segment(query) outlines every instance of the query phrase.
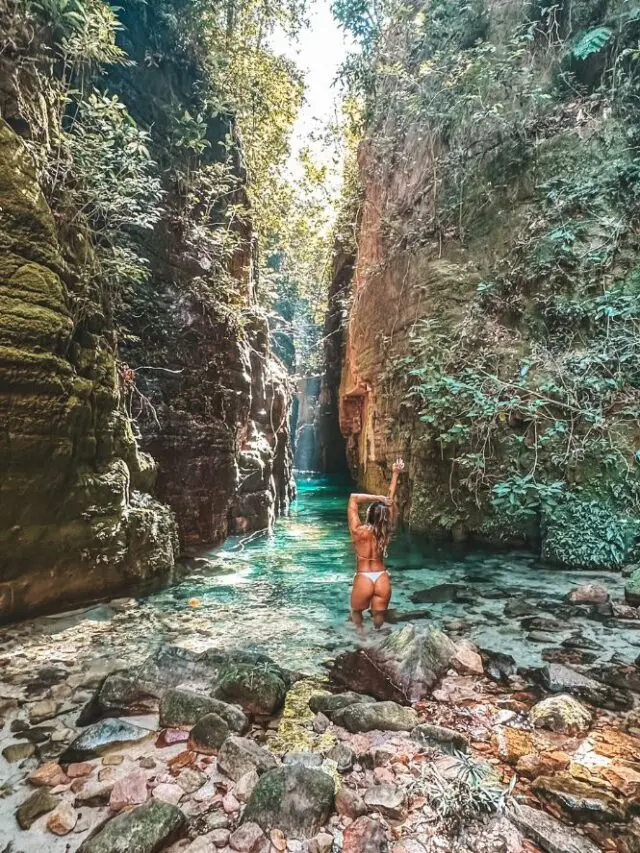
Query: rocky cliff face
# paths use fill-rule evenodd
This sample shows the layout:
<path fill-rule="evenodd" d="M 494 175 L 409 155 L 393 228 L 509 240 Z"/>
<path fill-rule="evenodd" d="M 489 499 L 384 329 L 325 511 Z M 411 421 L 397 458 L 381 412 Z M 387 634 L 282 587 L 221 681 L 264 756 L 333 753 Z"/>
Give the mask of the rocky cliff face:
<path fill-rule="evenodd" d="M 149 261 L 149 276 L 134 282 L 117 300 L 99 278 L 79 283 L 78 269 L 93 250 L 77 216 L 53 210 L 42 189 L 51 179 L 46 166 L 60 139 L 57 68 L 31 21 L 20 31 L 25 16 L 10 17 L 15 4 L 0 4 L 0 16 L 13 36 L 11 46 L 0 57 L 0 164 L 0 299 L 0 377 L 2 417 L 0 528 L 0 615 L 7 617 L 110 595 L 145 580 L 167 578 L 182 546 L 217 542 L 231 532 L 268 527 L 294 494 L 289 439 L 290 392 L 286 371 L 271 353 L 268 323 L 257 306 L 252 271 L 253 235 L 245 218 L 222 265 L 210 249 L 224 217 L 224 206 L 213 196 L 214 179 L 202 187 L 196 213 L 184 174 L 221 168 L 221 140 L 234 135 L 232 117 L 205 114 L 203 158 L 172 159 L 170 122 L 194 106 L 200 70 L 192 57 L 158 49 L 168 38 L 166 10 L 156 21 L 153 8 L 136 3 L 122 4 L 122 49 L 137 62 L 114 67 L 106 86 L 118 92 L 133 121 L 154 130 L 150 137 L 164 192 L 162 212 L 152 231 L 128 230 L 125 247 L 133 246 Z M 223 180 L 231 183 L 233 203 L 244 201 L 242 162 L 237 144 Z"/>
<path fill-rule="evenodd" d="M 635 357 L 638 304 L 636 201 L 626 176 L 637 172 L 636 117 L 621 89 L 635 86 L 635 68 L 612 67 L 635 25 L 616 26 L 616 4 L 575 4 L 552 25 L 545 11 L 516 4 L 475 3 L 459 14 L 444 0 L 388 36 L 386 48 L 402 66 L 400 78 L 378 66 L 376 95 L 358 160 L 364 194 L 339 393 L 339 419 L 352 472 L 364 487 L 378 493 L 386 487 L 391 459 L 400 452 L 410 461 L 401 496 L 404 517 L 414 529 L 434 535 L 533 544 L 546 557 L 567 566 L 616 567 L 635 553 L 638 532 L 637 407 L 639 376 L 628 360 Z"/>
<path fill-rule="evenodd" d="M 3 215 L 0 230 L 0 300 L 2 319 L 0 330 L 0 410 L 3 427 L 0 455 L 0 615 L 5 617 L 47 607 L 63 599 L 66 603 L 104 596 L 152 577 L 167 577 L 177 555 L 176 527 L 171 511 L 150 496 L 156 471 L 152 458 L 139 453 L 123 409 L 117 377 L 113 333 L 98 312 L 80 325 L 74 324 L 69 306 L 74 274 L 62 256 L 53 217 L 38 185 L 33 160 L 21 139 L 0 118 L 0 207 Z"/>

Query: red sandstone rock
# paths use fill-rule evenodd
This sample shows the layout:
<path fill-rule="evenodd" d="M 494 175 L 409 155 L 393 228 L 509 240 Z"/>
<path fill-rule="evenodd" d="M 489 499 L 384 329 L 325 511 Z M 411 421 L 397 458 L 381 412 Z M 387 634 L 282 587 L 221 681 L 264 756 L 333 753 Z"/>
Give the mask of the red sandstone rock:
<path fill-rule="evenodd" d="M 354 819 L 366 813 L 367 809 L 362 797 L 352 789 L 342 786 L 336 795 L 335 800 L 335 807 L 338 814 Z"/>
<path fill-rule="evenodd" d="M 367 816 L 362 816 L 353 822 L 344 832 L 343 853 L 387 853 L 388 845 L 385 831 L 380 823 Z"/>
<path fill-rule="evenodd" d="M 119 811 L 128 806 L 140 805 L 146 802 L 148 798 L 147 777 L 144 771 L 138 769 L 130 773 L 115 783 L 110 795 L 109 806 L 112 811 Z"/>
<path fill-rule="evenodd" d="M 67 766 L 67 775 L 70 779 L 74 779 L 89 776 L 93 771 L 94 765 L 88 762 L 84 762 L 80 763 L 72 763 Z"/>
<path fill-rule="evenodd" d="M 49 762 L 36 769 L 29 777 L 29 781 L 34 785 L 38 787 L 54 787 L 60 785 L 64 785 L 69 783 L 69 779 L 57 762 Z"/>

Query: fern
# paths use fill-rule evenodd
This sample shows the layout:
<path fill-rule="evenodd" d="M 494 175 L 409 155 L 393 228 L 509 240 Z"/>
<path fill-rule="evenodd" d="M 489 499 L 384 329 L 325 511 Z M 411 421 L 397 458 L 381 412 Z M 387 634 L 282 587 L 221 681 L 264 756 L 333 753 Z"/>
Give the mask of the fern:
<path fill-rule="evenodd" d="M 580 60 L 585 60 L 591 55 L 600 51 L 610 40 L 613 34 L 611 29 L 604 27 L 598 27 L 587 32 L 580 36 L 571 51 L 573 57 Z"/>

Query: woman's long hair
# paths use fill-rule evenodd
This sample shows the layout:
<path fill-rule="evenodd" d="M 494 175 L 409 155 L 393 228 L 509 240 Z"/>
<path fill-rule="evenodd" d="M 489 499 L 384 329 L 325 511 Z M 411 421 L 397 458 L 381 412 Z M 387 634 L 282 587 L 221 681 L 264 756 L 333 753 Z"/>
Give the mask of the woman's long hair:
<path fill-rule="evenodd" d="M 391 518 L 390 509 L 387 504 L 380 502 L 375 502 L 368 507 L 366 517 L 366 522 L 371 528 L 375 536 L 377 548 L 380 557 L 383 558 L 387 556 L 387 548 L 391 535 Z"/>

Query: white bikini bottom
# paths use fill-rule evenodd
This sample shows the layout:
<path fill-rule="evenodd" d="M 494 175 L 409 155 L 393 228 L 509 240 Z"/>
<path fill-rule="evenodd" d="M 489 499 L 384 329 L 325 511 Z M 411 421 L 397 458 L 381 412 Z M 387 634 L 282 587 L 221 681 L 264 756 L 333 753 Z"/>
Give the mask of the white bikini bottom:
<path fill-rule="evenodd" d="M 386 568 L 385 570 L 370 572 L 366 572 L 362 571 L 357 573 L 357 576 L 365 576 L 375 584 L 377 580 L 381 575 L 386 574 Z"/>

